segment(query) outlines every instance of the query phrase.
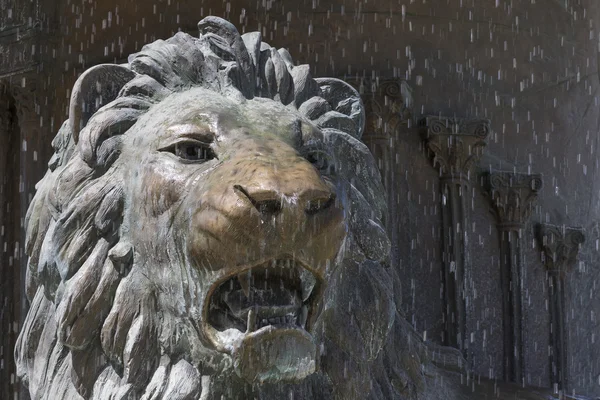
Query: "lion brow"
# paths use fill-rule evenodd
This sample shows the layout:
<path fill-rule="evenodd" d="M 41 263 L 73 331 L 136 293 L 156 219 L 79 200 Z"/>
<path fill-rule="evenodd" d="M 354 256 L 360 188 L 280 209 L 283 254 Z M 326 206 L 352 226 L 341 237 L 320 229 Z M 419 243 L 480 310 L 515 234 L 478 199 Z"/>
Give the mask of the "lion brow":
<path fill-rule="evenodd" d="M 209 127 L 193 124 L 179 124 L 168 127 L 167 131 L 175 135 L 183 137 L 187 137 L 197 139 L 204 141 L 211 142 L 215 139 L 215 134 Z"/>

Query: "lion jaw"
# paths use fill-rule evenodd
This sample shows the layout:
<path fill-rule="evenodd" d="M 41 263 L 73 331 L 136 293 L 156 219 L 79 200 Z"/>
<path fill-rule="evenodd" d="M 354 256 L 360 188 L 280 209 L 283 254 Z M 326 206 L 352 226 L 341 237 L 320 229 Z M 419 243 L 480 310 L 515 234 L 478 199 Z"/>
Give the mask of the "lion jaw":
<path fill-rule="evenodd" d="M 250 382 L 265 382 L 280 381 L 297 382 L 316 371 L 317 345 L 311 329 L 317 315 L 323 292 L 324 280 L 304 264 L 288 256 L 276 258 L 242 270 L 238 274 L 214 284 L 209 292 L 205 307 L 203 328 L 209 338 L 217 349 L 232 356 L 236 373 Z"/>

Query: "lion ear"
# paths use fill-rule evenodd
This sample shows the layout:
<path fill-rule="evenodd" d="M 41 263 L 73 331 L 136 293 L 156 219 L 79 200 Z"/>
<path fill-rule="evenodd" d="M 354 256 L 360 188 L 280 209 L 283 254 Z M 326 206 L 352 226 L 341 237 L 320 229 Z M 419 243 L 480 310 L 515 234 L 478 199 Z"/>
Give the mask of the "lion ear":
<path fill-rule="evenodd" d="M 114 100 L 123 86 L 130 81 L 136 76 L 135 72 L 123 65 L 109 64 L 102 64 L 93 67 L 84 72 L 77 80 L 73 88 L 70 100 L 69 117 L 74 142 L 77 143 L 79 139 L 79 133 L 86 125 L 91 116 L 103 106 Z"/>

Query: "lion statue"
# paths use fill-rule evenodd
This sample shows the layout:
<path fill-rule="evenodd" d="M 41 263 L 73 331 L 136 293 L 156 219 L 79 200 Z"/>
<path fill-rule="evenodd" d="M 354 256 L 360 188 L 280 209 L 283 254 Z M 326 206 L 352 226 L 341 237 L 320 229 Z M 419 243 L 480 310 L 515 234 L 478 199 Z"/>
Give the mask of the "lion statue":
<path fill-rule="evenodd" d="M 313 79 L 308 65 L 295 65 L 287 50 L 269 47 L 257 32 L 240 35 L 232 23 L 210 16 L 199 23 L 199 39 L 184 33 L 147 45 L 122 65 L 97 65 L 80 76 L 72 91 L 69 117 L 52 142 L 55 153 L 27 213 L 26 224 L 28 264 L 26 290 L 31 305 L 15 349 L 18 373 L 33 399 L 452 399 L 459 395 L 450 378 L 441 379 L 435 360 L 460 372 L 460 356 L 450 350 L 434 350 L 423 343 L 399 313 L 400 278 L 389 265 L 390 243 L 382 223 L 386 210 L 381 181 L 371 154 L 360 140 L 366 116 L 358 92 L 339 79 Z"/>

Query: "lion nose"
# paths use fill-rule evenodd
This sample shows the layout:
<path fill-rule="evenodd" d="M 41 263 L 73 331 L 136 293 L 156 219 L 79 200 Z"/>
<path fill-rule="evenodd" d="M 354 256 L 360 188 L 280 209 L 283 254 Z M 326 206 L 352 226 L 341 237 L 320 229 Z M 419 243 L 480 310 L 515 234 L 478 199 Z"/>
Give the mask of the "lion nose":
<path fill-rule="evenodd" d="M 239 196 L 247 198 L 260 213 L 266 215 L 277 215 L 282 211 L 286 203 L 294 204 L 294 202 L 286 202 L 285 197 L 296 197 L 299 199 L 298 204 L 304 206 L 304 210 L 307 215 L 313 215 L 325 210 L 332 206 L 335 201 L 335 193 L 328 190 L 320 189 L 305 190 L 301 193 L 295 193 L 291 195 L 286 194 L 282 194 L 276 191 L 262 188 L 250 188 L 239 185 L 234 185 L 234 189 Z"/>
<path fill-rule="evenodd" d="M 234 189 L 239 196 L 247 198 L 257 210 L 263 214 L 278 214 L 282 209 L 282 200 L 275 191 L 265 190 L 250 190 L 240 185 L 234 185 Z"/>

